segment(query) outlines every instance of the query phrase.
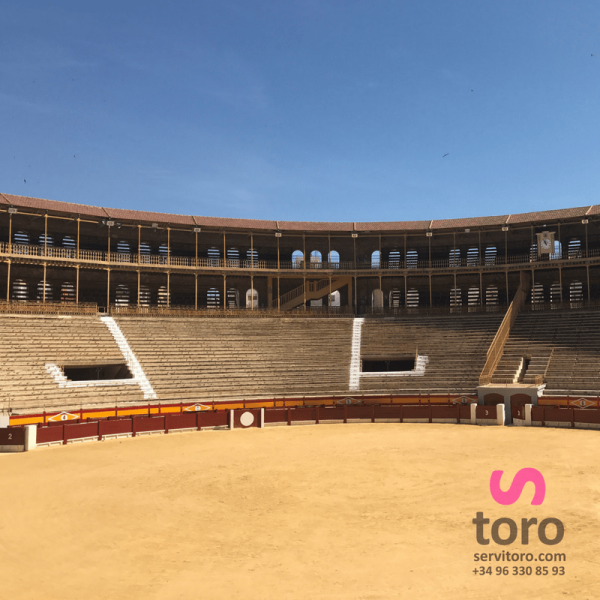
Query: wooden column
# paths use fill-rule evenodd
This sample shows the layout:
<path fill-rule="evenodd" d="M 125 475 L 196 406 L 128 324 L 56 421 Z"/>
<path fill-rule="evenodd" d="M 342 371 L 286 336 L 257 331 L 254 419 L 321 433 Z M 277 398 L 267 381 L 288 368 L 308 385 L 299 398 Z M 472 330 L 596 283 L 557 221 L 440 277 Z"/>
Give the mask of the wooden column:
<path fill-rule="evenodd" d="M 78 264 L 76 267 L 76 304 L 80 303 L 79 302 L 79 283 L 80 267 Z"/>
<path fill-rule="evenodd" d="M 78 261 L 80 258 L 80 222 L 81 220 L 79 216 L 77 219 L 77 232 L 76 251 L 76 255 Z"/>
<path fill-rule="evenodd" d="M 508 240 L 508 231 L 505 231 L 505 266 L 508 262 L 507 258 L 508 252 L 507 244 Z"/>
<path fill-rule="evenodd" d="M 303 275 L 303 282 L 304 280 L 303 287 L 303 294 L 304 306 L 304 310 L 306 310 L 306 275 Z"/>
<path fill-rule="evenodd" d="M 167 307 L 170 308 L 170 271 L 167 271 Z"/>
<path fill-rule="evenodd" d="M 106 312 L 109 313 L 110 301 L 110 268 L 106 268 L 107 274 L 107 295 L 106 308 Z"/>
<path fill-rule="evenodd" d="M 47 246 L 48 226 L 48 217 L 47 212 L 44 216 L 45 224 L 44 222 L 45 227 L 44 232 L 44 257 L 48 256 L 47 255 Z M 45 289 L 44 291 L 44 297 L 45 295 Z"/>
<path fill-rule="evenodd" d="M 589 264 L 586 265 L 587 277 L 587 285 L 588 297 L 588 301 L 592 300 L 591 299 L 590 282 L 589 268 Z M 587 247 L 586 250 L 587 252 Z"/>
<path fill-rule="evenodd" d="M 198 268 L 198 232 L 195 232 L 195 267 Z"/>
<path fill-rule="evenodd" d="M 140 265 L 141 261 L 141 226 L 142 225 L 138 224 L 138 238 L 137 259 L 137 264 Z M 138 295 L 138 306 L 139 304 L 139 293 Z M 138 287 L 139 289 L 139 284 Z"/>
<path fill-rule="evenodd" d="M 253 280 L 253 276 L 251 276 L 251 310 L 254 310 L 254 291 Z"/>
<path fill-rule="evenodd" d="M 225 310 L 227 307 L 227 293 L 226 280 L 226 276 L 224 273 L 223 278 L 223 290 L 224 294 L 223 307 Z"/>
<path fill-rule="evenodd" d="M 588 251 L 588 225 L 586 221 L 585 226 L 585 242 L 586 254 L 586 258 L 590 257 L 589 256 Z M 588 276 L 589 278 L 589 274 L 588 272 Z"/>
<path fill-rule="evenodd" d="M 170 227 L 167 227 L 167 265 L 169 265 L 170 267 L 171 261 L 171 256 L 170 237 Z"/>
<path fill-rule="evenodd" d="M 6 301 L 9 302 L 10 300 L 10 282 L 11 266 L 11 262 L 10 258 L 7 262 L 7 268 L 8 266 L 7 273 L 7 284 Z"/>
<path fill-rule="evenodd" d="M 278 272 L 280 269 L 280 246 L 279 237 L 277 237 L 277 266 Z"/>
<path fill-rule="evenodd" d="M 562 304 L 563 299 L 563 295 L 562 276 L 562 268 L 563 267 L 559 266 L 559 276 L 560 296 L 560 300 Z"/>
<path fill-rule="evenodd" d="M 278 286 L 277 291 L 277 307 L 279 313 L 280 311 L 280 278 L 278 274 L 277 278 L 277 282 Z"/>
<path fill-rule="evenodd" d="M 43 291 L 42 300 L 44 304 L 46 301 L 46 285 L 47 265 L 45 260 L 43 267 Z"/>
<path fill-rule="evenodd" d="M 429 305 L 431 309 L 433 307 L 432 298 L 432 276 L 430 272 L 429 275 Z"/>
<path fill-rule="evenodd" d="M 509 281 L 508 270 L 505 271 L 506 277 L 506 302 L 507 308 L 510 304 L 509 293 Z"/>
<path fill-rule="evenodd" d="M 251 267 L 253 270 L 254 266 L 254 255 L 253 238 L 253 234 L 252 231 L 250 235 L 251 239 Z M 254 306 L 254 303 L 252 298 L 252 306 Z"/>
<path fill-rule="evenodd" d="M 199 309 L 198 308 L 198 277 L 197 273 L 194 274 L 195 280 L 195 310 Z"/>
<path fill-rule="evenodd" d="M 12 255 L 12 222 L 13 214 L 9 212 L 9 234 L 8 249 L 8 253 Z"/>
<path fill-rule="evenodd" d="M 358 238 L 353 237 L 353 244 L 354 262 L 354 269 L 356 272 L 357 267 L 356 260 L 356 239 Z M 355 283 L 356 284 L 356 280 Z M 356 285 L 354 286 L 356 287 Z"/>

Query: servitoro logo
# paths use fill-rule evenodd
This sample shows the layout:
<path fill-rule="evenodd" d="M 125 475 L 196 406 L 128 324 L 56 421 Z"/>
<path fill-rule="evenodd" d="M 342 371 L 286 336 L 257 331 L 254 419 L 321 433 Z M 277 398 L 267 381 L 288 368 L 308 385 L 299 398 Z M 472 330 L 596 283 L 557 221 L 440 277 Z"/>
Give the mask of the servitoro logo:
<path fill-rule="evenodd" d="M 481 546 L 489 546 L 491 541 L 500 546 L 509 546 L 515 543 L 527 546 L 537 540 L 546 546 L 555 546 L 563 540 L 565 532 L 564 524 L 559 518 L 547 517 L 538 522 L 536 517 L 522 517 L 519 524 L 513 518 L 503 517 L 491 521 L 482 511 L 477 513 L 472 522 L 475 526 L 475 535 L 477 543 Z M 507 548 L 499 552 L 490 551 L 474 553 L 474 560 L 478 565 L 473 570 L 474 575 L 543 575 L 558 576 L 566 574 L 564 566 L 548 564 L 567 561 L 565 553 L 549 552 L 549 548 L 542 552 L 515 552 L 516 548 Z M 533 483 L 535 491 L 530 505 L 541 506 L 546 498 L 546 482 L 541 472 L 534 468 L 523 468 L 518 471 L 506 491 L 501 489 L 502 470 L 492 471 L 489 484 L 490 493 L 495 502 L 504 506 L 514 505 L 519 499 L 526 484 Z M 493 568 L 484 563 L 496 563 L 513 562 L 522 564 L 514 566 L 497 565 Z M 531 562 L 538 563 L 537 565 L 522 565 Z"/>
<path fill-rule="evenodd" d="M 490 480 L 490 492 L 496 503 L 506 506 L 514 504 L 519 500 L 526 483 L 531 482 L 535 485 L 535 491 L 531 504 L 538 506 L 543 504 L 546 493 L 546 486 L 544 478 L 541 472 L 533 468 L 523 468 L 517 472 L 507 491 L 503 491 L 499 485 L 504 471 L 499 470 L 493 471 Z M 561 520 L 553 517 L 545 518 L 538 523 L 538 518 L 521 518 L 520 539 L 521 544 L 528 545 L 530 538 L 530 529 L 537 529 L 537 537 L 544 545 L 557 545 L 564 539 L 564 525 Z M 491 538 L 496 544 L 506 546 L 514 543 L 519 535 L 519 528 L 515 520 L 503 516 L 493 522 L 489 531 Z M 490 519 L 485 517 L 483 512 L 478 512 L 472 522 L 476 527 L 476 539 L 479 545 L 490 545 L 490 540 L 486 528 L 490 523 Z M 507 525 L 509 529 L 508 536 L 502 538 L 500 531 L 501 525 Z"/>

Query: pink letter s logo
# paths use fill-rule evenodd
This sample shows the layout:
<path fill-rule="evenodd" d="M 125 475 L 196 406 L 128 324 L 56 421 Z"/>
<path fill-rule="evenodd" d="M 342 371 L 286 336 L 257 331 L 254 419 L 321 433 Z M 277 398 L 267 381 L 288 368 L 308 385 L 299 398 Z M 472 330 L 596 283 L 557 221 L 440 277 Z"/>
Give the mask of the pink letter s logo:
<path fill-rule="evenodd" d="M 530 482 L 534 483 L 535 489 L 535 493 L 531 503 L 533 505 L 541 505 L 545 498 L 545 493 L 546 489 L 544 477 L 537 469 L 531 468 L 523 468 L 517 472 L 507 492 L 500 490 L 500 480 L 504 472 L 500 470 L 493 471 L 490 480 L 490 491 L 493 498 L 497 503 L 504 505 L 512 505 L 518 500 L 526 483 Z"/>

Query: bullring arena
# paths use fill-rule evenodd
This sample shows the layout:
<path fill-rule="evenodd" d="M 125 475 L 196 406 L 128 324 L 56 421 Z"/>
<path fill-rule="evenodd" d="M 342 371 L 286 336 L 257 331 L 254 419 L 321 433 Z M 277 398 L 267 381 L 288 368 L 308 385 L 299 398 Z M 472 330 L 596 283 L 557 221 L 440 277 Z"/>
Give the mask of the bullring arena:
<path fill-rule="evenodd" d="M 596 452 L 600 415 L 600 206 L 503 216 L 419 222 L 339 223 L 263 221 L 187 216 L 105 208 L 0 194 L 0 373 L 1 565 L 0 598 L 598 598 L 600 591 L 597 574 L 599 474 Z M 503 470 L 502 492 L 523 468 L 536 469 L 545 481 L 545 500 L 535 505 L 533 481 L 509 504 L 490 494 L 491 473 Z M 480 512 L 490 521 L 483 528 L 489 544 L 480 543 L 473 521 Z M 535 520 L 527 537 L 522 519 Z"/>

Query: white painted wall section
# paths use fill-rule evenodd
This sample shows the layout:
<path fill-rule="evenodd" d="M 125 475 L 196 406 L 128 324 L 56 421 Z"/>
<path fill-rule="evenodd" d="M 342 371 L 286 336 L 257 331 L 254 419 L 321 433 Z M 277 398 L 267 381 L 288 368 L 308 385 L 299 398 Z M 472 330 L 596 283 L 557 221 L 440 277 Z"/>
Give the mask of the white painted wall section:
<path fill-rule="evenodd" d="M 111 316 L 100 317 L 113 336 L 122 353 L 128 367 L 134 377 L 134 381 L 139 385 L 144 395 L 144 399 L 157 399 L 157 396 L 152 387 L 135 355 L 129 345 L 119 326 Z"/>
<path fill-rule="evenodd" d="M 364 322 L 364 318 L 355 318 L 353 321 L 353 330 L 351 352 L 351 358 L 349 378 L 349 390 L 358 390 L 359 388 L 361 372 L 361 349 L 362 327 Z"/>

